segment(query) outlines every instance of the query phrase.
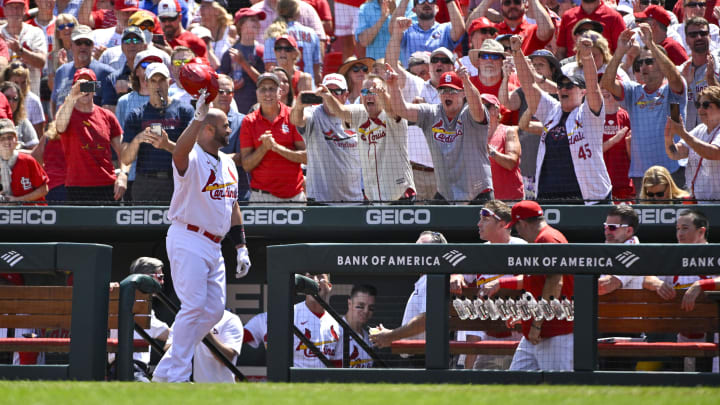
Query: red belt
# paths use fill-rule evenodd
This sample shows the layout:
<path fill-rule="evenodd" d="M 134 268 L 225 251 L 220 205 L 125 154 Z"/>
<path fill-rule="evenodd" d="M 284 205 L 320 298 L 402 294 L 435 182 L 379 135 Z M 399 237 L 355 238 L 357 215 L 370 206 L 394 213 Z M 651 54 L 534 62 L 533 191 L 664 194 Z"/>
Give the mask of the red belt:
<path fill-rule="evenodd" d="M 223 237 L 216 235 L 210 233 L 206 231 L 202 231 L 202 235 L 206 237 L 212 241 L 216 243 L 220 243 L 223 239 Z M 201 231 L 200 227 L 194 225 L 188 224 L 186 227 L 188 231 L 196 232 L 200 233 Z"/>

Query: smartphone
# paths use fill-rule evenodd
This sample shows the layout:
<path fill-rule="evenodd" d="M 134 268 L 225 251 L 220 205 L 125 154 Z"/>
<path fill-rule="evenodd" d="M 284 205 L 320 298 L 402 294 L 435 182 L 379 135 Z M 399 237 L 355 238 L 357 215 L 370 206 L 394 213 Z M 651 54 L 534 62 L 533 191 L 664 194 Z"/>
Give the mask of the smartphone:
<path fill-rule="evenodd" d="M 86 82 L 82 82 L 80 85 L 80 91 L 84 93 L 96 93 L 97 83 L 96 81 L 88 81 Z"/>
<path fill-rule="evenodd" d="M 682 122 L 681 121 L 679 105 L 678 103 L 671 103 L 670 106 L 670 115 L 672 120 L 678 123 Z"/>
<path fill-rule="evenodd" d="M 163 45 L 165 44 L 165 41 L 164 34 L 153 34 L 152 41 L 152 42 L 156 44 Z"/>
<path fill-rule="evenodd" d="M 151 133 L 156 136 L 158 136 L 158 137 L 162 135 L 162 124 L 158 123 L 152 123 L 150 127 L 151 129 Z"/>
<path fill-rule="evenodd" d="M 305 104 L 321 104 L 324 102 L 323 101 L 322 97 L 315 94 L 309 93 L 303 93 L 300 98 L 302 103 Z"/>

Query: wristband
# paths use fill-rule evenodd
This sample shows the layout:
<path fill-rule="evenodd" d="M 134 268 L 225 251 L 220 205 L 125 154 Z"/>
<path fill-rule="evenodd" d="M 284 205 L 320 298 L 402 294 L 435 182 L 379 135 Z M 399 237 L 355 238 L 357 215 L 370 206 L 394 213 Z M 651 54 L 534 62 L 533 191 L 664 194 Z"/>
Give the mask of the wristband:
<path fill-rule="evenodd" d="M 519 287 L 518 279 L 515 277 L 505 277 L 499 279 L 499 287 L 502 289 L 506 289 L 517 290 Z"/>
<path fill-rule="evenodd" d="M 706 280 L 701 280 L 697 283 L 703 291 L 714 291 L 715 289 L 715 280 L 713 279 L 704 279 Z"/>
<path fill-rule="evenodd" d="M 236 225 L 231 227 L 227 236 L 233 241 L 234 245 L 246 245 L 246 240 L 245 235 L 244 226 L 244 224 Z"/>

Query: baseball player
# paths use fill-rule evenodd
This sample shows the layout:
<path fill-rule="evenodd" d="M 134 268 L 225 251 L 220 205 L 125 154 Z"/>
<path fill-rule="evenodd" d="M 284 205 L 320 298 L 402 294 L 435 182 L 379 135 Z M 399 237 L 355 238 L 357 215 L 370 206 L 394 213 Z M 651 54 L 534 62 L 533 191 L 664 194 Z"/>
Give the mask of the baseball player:
<path fill-rule="evenodd" d="M 348 299 L 348 310 L 346 314 L 343 318 L 358 335 L 369 345 L 371 344 L 367 328 L 367 324 L 375 309 L 375 302 L 377 291 L 375 287 L 370 285 L 354 285 Z M 373 364 L 373 360 L 357 342 L 351 337 L 349 340 L 349 368 L 372 368 Z M 339 343 L 339 347 L 342 351 L 343 345 L 343 336 L 344 330 L 341 329 Z M 339 358 L 342 359 L 342 352 Z"/>
<path fill-rule="evenodd" d="M 225 266 L 220 244 L 226 233 L 237 249 L 237 278 L 247 275 L 251 265 L 246 244 L 240 208 L 237 203 L 238 190 L 237 183 L 238 175 L 234 162 L 218 149 L 228 144 L 231 129 L 226 115 L 219 109 L 210 109 L 206 99 L 207 92 L 203 92 L 197 102 L 194 120 L 178 139 L 173 154 L 174 190 L 168 215 L 172 223 L 168 231 L 166 244 L 175 291 L 181 302 L 181 309 L 174 320 L 174 343 L 160 361 L 155 371 L 153 382 L 188 382 L 192 371 L 192 359 L 195 346 L 212 327 L 222 319 L 225 304 Z"/>
<path fill-rule="evenodd" d="M 605 236 L 605 243 L 640 244 L 639 237 L 634 236 L 639 226 L 639 217 L 633 208 L 629 205 L 621 204 L 612 207 L 606 217 L 606 221 L 603 225 Z M 598 280 L 598 295 L 603 295 L 608 294 L 620 288 L 627 289 L 642 289 L 643 276 L 617 275 L 602 275 Z"/>

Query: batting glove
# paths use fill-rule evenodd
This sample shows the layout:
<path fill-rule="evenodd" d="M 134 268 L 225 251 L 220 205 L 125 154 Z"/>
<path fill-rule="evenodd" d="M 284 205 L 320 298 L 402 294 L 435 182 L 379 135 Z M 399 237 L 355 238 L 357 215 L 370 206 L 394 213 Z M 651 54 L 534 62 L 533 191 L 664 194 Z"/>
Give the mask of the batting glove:
<path fill-rule="evenodd" d="M 206 100 L 208 93 L 204 88 L 200 92 L 201 94 L 197 101 L 196 106 L 196 110 L 194 115 L 194 119 L 198 121 L 203 121 L 206 117 L 209 110 L 209 104 L 206 103 Z"/>
<path fill-rule="evenodd" d="M 248 273 L 251 266 L 250 258 L 249 257 L 248 250 L 245 246 L 237 249 L 237 259 L 236 278 L 240 278 L 245 277 Z"/>

